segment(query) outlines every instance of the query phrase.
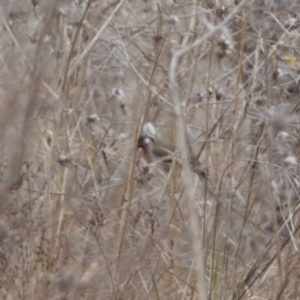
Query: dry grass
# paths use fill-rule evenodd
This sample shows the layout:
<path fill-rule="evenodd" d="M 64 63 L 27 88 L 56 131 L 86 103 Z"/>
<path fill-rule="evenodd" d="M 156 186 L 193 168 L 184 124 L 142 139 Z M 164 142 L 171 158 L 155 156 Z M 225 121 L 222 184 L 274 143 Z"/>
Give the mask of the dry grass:
<path fill-rule="evenodd" d="M 299 172 L 298 163 L 300 152 L 299 141 L 300 7 L 297 0 L 243 1 L 226 0 L 222 1 L 89 0 L 25 1 L 12 0 L 0 5 L 1 26 L 0 61 L 1 128 L 0 135 L 1 195 L 0 208 L 0 299 L 282 299 L 300 299 L 299 281 Z M 171 150 L 176 158 L 168 170 L 157 162 L 147 162 L 136 150 L 136 141 L 146 121 L 153 123 L 158 133 L 157 142 Z M 200 161 L 202 171 L 209 172 L 209 180 L 197 175 Z M 191 154 L 195 159 L 195 165 L 189 164 Z"/>

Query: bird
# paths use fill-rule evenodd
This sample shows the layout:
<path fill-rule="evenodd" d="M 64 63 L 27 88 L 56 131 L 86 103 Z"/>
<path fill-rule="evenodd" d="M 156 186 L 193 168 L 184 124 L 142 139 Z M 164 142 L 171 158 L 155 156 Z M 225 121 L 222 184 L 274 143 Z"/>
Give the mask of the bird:
<path fill-rule="evenodd" d="M 155 140 L 152 136 L 142 135 L 138 138 L 137 147 L 138 148 L 149 163 L 156 161 L 161 161 L 159 162 L 170 164 L 172 161 L 172 152 L 166 148 L 155 145 Z"/>
<path fill-rule="evenodd" d="M 166 148 L 155 145 L 155 141 L 153 137 L 150 137 L 146 135 L 143 135 L 138 138 L 137 147 L 145 158 L 148 163 L 156 162 L 160 162 L 165 170 L 169 171 L 172 162 L 174 158 L 171 151 Z M 196 156 L 190 153 L 189 160 L 190 166 L 193 172 L 194 172 L 204 179 L 208 179 L 208 175 L 206 171 L 205 172 L 201 166 L 201 163 L 197 161 Z M 182 163 L 176 157 L 176 161 L 180 167 Z"/>
<path fill-rule="evenodd" d="M 175 156 L 173 151 L 172 151 L 167 148 L 158 145 L 161 139 L 158 139 L 158 142 L 156 142 L 159 135 L 156 131 L 155 126 L 151 123 L 146 123 L 142 128 L 142 133 L 139 137 L 137 143 L 137 148 L 142 156 L 149 163 L 160 163 L 163 169 L 168 172 L 174 159 L 176 160 L 176 164 L 180 167 L 178 168 L 181 169 L 181 162 L 179 158 Z M 191 170 L 197 174 L 201 177 L 207 180 L 208 176 L 207 172 L 202 168 L 201 164 L 193 153 L 190 150 L 189 159 L 189 163 Z"/>

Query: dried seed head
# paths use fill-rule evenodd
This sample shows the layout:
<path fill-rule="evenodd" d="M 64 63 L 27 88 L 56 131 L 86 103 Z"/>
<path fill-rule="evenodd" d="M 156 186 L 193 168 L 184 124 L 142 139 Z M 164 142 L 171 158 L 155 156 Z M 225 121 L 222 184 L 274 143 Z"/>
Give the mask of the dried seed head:
<path fill-rule="evenodd" d="M 119 47 L 121 45 L 121 41 L 118 39 L 113 39 L 110 43 L 110 45 L 112 48 Z"/>
<path fill-rule="evenodd" d="M 196 100 L 199 101 L 203 101 L 206 97 L 206 91 L 202 91 L 196 94 Z"/>
<path fill-rule="evenodd" d="M 233 46 L 230 40 L 223 35 L 222 36 L 218 42 L 217 43 L 217 49 L 216 53 L 217 57 L 221 59 L 222 58 L 228 55 L 230 51 L 233 51 Z"/>
<path fill-rule="evenodd" d="M 92 114 L 87 117 L 87 121 L 91 123 L 94 122 L 101 120 L 100 119 L 98 115 L 96 114 Z"/>
<path fill-rule="evenodd" d="M 294 155 L 290 155 L 286 157 L 283 161 L 285 166 L 293 166 L 297 165 L 297 159 Z"/>
<path fill-rule="evenodd" d="M 72 158 L 73 154 L 67 156 L 65 155 L 60 155 L 58 159 L 58 163 L 62 165 L 66 165 L 71 163 L 72 162 Z"/>
<path fill-rule="evenodd" d="M 221 101 L 219 100 L 223 100 L 224 96 L 224 91 L 222 89 L 218 88 L 215 90 L 215 92 L 216 100 Z"/>
<path fill-rule="evenodd" d="M 282 130 L 279 134 L 278 132 L 278 138 L 283 141 L 290 137 L 290 136 L 287 132 L 283 131 Z"/>
<path fill-rule="evenodd" d="M 272 107 L 267 111 L 266 116 L 267 114 L 267 119 L 268 125 L 269 125 L 275 129 L 277 131 L 282 131 L 285 127 L 285 115 L 276 107 Z"/>
<path fill-rule="evenodd" d="M 124 96 L 124 91 L 122 89 L 118 88 L 113 88 L 112 93 L 112 95 L 117 97 L 119 98 L 123 98 Z"/>
<path fill-rule="evenodd" d="M 277 132 L 282 131 L 286 131 L 289 126 L 291 128 L 292 123 L 297 120 L 297 117 L 295 116 L 290 115 L 289 111 L 288 113 L 288 108 L 282 105 L 276 107 L 274 106 L 267 110 L 266 115 L 266 120 L 269 126 L 273 127 L 273 129 Z"/>
<path fill-rule="evenodd" d="M 175 25 L 180 23 L 180 19 L 176 16 L 175 15 L 171 15 L 169 16 L 165 16 L 164 18 L 168 23 L 175 24 Z"/>
<path fill-rule="evenodd" d="M 257 98 L 255 102 L 256 106 L 261 107 L 265 106 L 266 102 L 266 100 L 262 98 Z"/>
<path fill-rule="evenodd" d="M 153 36 L 153 39 L 155 42 L 156 43 L 160 42 L 163 38 L 163 36 L 161 34 L 157 34 Z M 150 53 L 150 57 L 154 54 Z"/>
<path fill-rule="evenodd" d="M 71 8 L 69 4 L 67 2 L 61 1 L 56 1 L 55 8 L 56 12 L 61 15 L 63 16 L 67 16 L 69 13 Z"/>
<path fill-rule="evenodd" d="M 224 14 L 228 12 L 228 10 L 226 6 L 222 5 L 218 5 L 216 9 L 216 13 L 218 17 L 222 17 Z"/>

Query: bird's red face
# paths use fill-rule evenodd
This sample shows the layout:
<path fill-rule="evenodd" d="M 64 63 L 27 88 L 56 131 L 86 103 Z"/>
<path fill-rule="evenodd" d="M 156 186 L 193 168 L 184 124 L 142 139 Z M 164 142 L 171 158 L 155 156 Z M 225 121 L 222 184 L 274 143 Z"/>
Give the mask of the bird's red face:
<path fill-rule="evenodd" d="M 137 148 L 144 154 L 145 154 L 149 153 L 150 149 L 150 144 L 152 144 L 154 143 L 153 139 L 150 138 L 146 136 L 140 136 L 137 143 Z"/>
<path fill-rule="evenodd" d="M 140 136 L 138 140 L 137 145 L 138 150 L 139 150 L 145 154 L 148 152 L 147 147 L 147 145 L 145 139 L 147 139 L 143 136 Z"/>

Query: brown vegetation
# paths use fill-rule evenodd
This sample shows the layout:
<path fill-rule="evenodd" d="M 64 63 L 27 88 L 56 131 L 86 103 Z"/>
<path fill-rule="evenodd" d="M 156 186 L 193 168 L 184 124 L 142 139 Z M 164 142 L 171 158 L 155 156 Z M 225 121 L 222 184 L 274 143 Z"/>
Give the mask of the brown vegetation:
<path fill-rule="evenodd" d="M 299 176 L 298 171 L 299 149 L 300 7 L 297 0 L 225 0 L 221 1 L 175 0 L 37 0 L 25 1 L 11 0 L 0 3 L 1 31 L 0 111 L 1 115 L 0 146 L 0 212 L 0 299 L 293 299 L 300 299 L 299 281 Z M 167 169 L 160 160 L 148 159 L 136 147 L 139 135 L 146 132 L 145 123 L 152 123 L 155 129 L 155 143 L 173 158 Z"/>

